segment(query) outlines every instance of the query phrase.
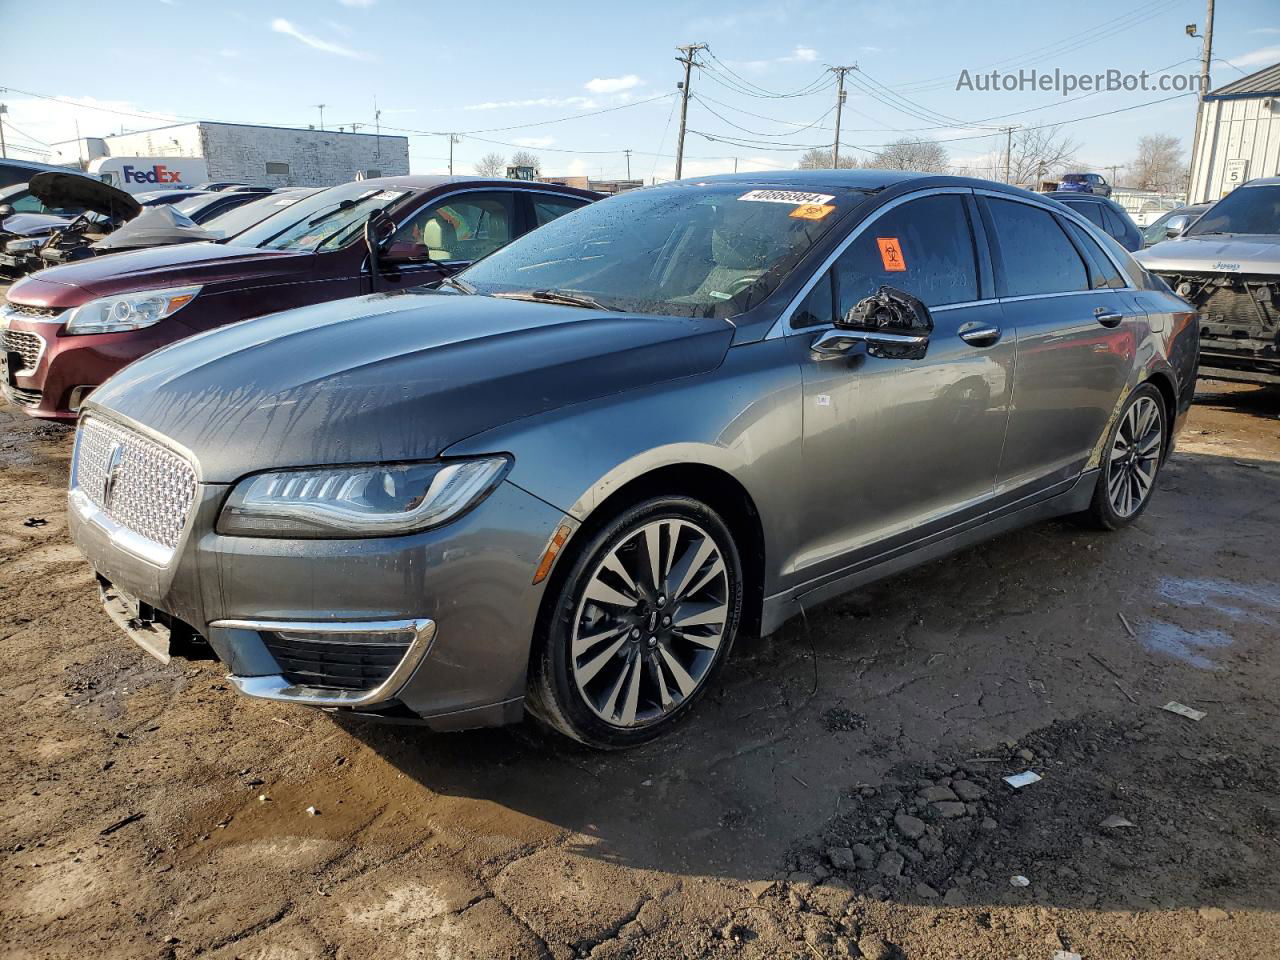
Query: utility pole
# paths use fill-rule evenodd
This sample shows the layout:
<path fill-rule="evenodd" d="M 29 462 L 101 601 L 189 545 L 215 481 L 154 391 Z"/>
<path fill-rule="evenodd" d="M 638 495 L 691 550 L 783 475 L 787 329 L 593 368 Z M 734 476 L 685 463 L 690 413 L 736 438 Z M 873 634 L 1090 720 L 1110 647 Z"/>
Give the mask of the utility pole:
<path fill-rule="evenodd" d="M 1123 165 L 1114 164 L 1105 166 L 1104 168 L 1109 170 L 1111 175 L 1110 182 L 1113 187 L 1116 185 L 1116 171 Z"/>
<path fill-rule="evenodd" d="M 315 105 L 319 111 L 319 128 L 322 132 L 325 129 L 323 119 L 323 111 L 326 105 L 322 103 Z"/>
<path fill-rule="evenodd" d="M 0 103 L 0 158 L 7 158 L 7 150 L 4 137 L 4 115 L 8 113 L 7 105 Z"/>
<path fill-rule="evenodd" d="M 449 174 L 452 176 L 454 172 L 453 149 L 455 144 L 461 142 L 461 136 L 456 134 L 448 133 L 449 147 Z"/>
<path fill-rule="evenodd" d="M 738 168 L 739 158 L 735 156 L 733 159 L 734 164 L 734 168 L 733 172 L 736 174 L 738 173 Z"/>
<path fill-rule="evenodd" d="M 1004 182 L 1007 184 L 1011 182 L 1011 163 L 1012 133 L 1019 127 L 1015 126 L 1008 126 L 1001 129 L 1006 133 L 1007 139 L 1004 168 Z"/>
<path fill-rule="evenodd" d="M 1187 184 L 1187 203 L 1197 203 L 1197 198 L 1192 196 L 1196 168 L 1201 139 L 1204 109 L 1204 98 L 1210 87 L 1210 66 L 1212 58 L 1212 42 L 1214 23 L 1214 0 L 1207 0 L 1206 21 L 1203 36 L 1201 59 L 1200 84 L 1192 151 Z M 1196 25 L 1190 23 L 1186 28 L 1187 35 L 1193 37 L 1202 36 L 1196 32 Z"/>
<path fill-rule="evenodd" d="M 846 73 L 857 68 L 856 64 L 851 66 L 843 66 L 829 67 L 830 71 L 835 73 L 837 77 L 837 94 L 834 143 L 833 144 L 833 161 L 832 165 L 834 169 L 839 169 L 840 132 L 843 105 L 846 99 L 846 93 L 844 87 L 844 81 Z"/>
<path fill-rule="evenodd" d="M 688 101 L 689 97 L 692 67 L 695 63 L 696 54 L 702 50 L 707 49 L 707 43 L 695 43 L 677 47 L 685 56 L 676 58 L 678 62 L 684 64 L 684 81 L 680 86 L 682 96 L 680 120 L 675 167 L 675 180 L 681 179 L 686 128 Z"/>
<path fill-rule="evenodd" d="M 624 153 L 626 157 L 626 179 L 631 180 L 631 159 L 632 149 L 625 149 Z"/>

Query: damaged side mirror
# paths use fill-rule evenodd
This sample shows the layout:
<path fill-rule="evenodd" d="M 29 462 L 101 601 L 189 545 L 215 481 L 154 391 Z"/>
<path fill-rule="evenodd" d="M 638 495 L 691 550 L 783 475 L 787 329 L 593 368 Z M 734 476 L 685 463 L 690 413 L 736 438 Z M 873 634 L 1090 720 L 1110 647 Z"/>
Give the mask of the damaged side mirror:
<path fill-rule="evenodd" d="M 8 203 L 0 204 L 0 219 L 6 218 L 13 214 L 14 210 L 12 205 Z"/>
<path fill-rule="evenodd" d="M 925 356 L 933 326 L 931 314 L 923 302 L 906 292 L 883 285 L 876 293 L 860 301 L 843 316 L 835 321 L 834 328 L 820 336 L 810 347 L 816 359 L 830 359 L 846 355 L 856 346 L 863 345 L 869 356 L 888 359 L 919 359 Z"/>

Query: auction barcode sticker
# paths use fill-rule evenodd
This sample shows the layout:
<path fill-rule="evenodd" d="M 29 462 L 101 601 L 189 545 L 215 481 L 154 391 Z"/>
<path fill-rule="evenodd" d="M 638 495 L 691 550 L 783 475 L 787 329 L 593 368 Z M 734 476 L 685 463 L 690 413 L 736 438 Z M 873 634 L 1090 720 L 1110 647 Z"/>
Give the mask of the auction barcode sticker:
<path fill-rule="evenodd" d="M 762 189 L 750 191 L 738 198 L 744 201 L 782 203 L 792 205 L 825 205 L 834 199 L 834 195 L 829 195 L 795 191 Z"/>

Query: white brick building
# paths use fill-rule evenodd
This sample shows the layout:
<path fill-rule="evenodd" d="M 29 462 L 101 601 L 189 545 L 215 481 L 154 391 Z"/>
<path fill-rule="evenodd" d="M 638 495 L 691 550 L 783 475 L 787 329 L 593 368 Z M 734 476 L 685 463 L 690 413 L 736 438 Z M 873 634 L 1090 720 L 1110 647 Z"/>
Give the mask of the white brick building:
<path fill-rule="evenodd" d="M 369 177 L 409 174 L 408 142 L 407 137 L 200 121 L 85 141 L 89 160 L 102 156 L 181 156 L 206 158 L 210 180 L 231 180 L 274 186 L 329 186 L 353 180 L 360 171 Z"/>

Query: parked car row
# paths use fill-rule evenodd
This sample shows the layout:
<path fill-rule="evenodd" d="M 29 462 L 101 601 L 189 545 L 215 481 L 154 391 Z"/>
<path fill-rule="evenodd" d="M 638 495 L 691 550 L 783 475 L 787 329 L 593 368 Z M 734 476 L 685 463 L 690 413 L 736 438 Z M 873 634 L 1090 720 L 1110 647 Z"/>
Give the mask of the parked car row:
<path fill-rule="evenodd" d="M 101 181 L 70 171 L 47 171 L 34 174 L 29 182 L 10 187 L 0 194 L 0 275 L 11 279 L 44 267 L 60 265 L 108 252 L 217 237 L 221 234 L 202 233 L 198 227 L 240 206 L 250 206 L 266 193 L 291 193 L 300 188 L 256 188 L 249 190 L 234 188 L 224 191 L 166 190 L 129 194 Z M 265 203 L 256 208 L 263 218 L 274 210 Z"/>
<path fill-rule="evenodd" d="M 878 171 L 805 171 L 687 180 L 607 198 L 533 182 L 414 177 L 364 181 L 313 193 L 227 240 L 152 248 L 41 271 L 14 284 L 3 315 L 8 394 L 33 415 L 80 421 L 70 480 L 70 531 L 96 572 L 108 613 L 131 638 L 162 660 L 179 651 L 210 650 L 226 664 L 234 687 L 251 696 L 456 728 L 511 722 L 529 712 L 563 734 L 605 749 L 645 742 L 672 728 L 711 686 L 741 630 L 769 633 L 814 602 L 1041 517 L 1076 513 L 1109 530 L 1141 516 L 1193 396 L 1198 350 L 1195 313 L 1087 217 L 1055 200 L 987 181 Z"/>

